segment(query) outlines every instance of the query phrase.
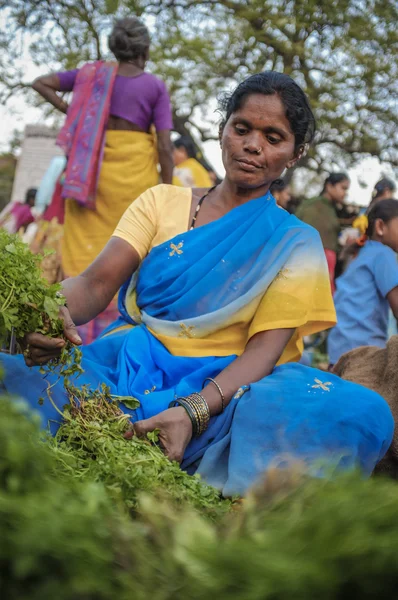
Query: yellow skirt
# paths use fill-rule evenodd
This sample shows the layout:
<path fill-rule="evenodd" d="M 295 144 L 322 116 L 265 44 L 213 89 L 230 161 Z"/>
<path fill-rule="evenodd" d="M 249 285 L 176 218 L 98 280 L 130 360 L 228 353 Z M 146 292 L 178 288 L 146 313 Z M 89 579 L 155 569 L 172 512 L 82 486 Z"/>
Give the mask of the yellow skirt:
<path fill-rule="evenodd" d="M 154 135 L 139 132 L 110 130 L 106 134 L 104 153 L 98 184 L 95 210 L 86 209 L 73 200 L 67 198 L 65 208 L 64 235 L 62 249 L 62 267 L 66 277 L 76 276 L 86 269 L 100 253 L 113 233 L 123 213 L 136 198 L 149 188 L 156 185 L 159 180 L 157 167 L 158 159 Z"/>

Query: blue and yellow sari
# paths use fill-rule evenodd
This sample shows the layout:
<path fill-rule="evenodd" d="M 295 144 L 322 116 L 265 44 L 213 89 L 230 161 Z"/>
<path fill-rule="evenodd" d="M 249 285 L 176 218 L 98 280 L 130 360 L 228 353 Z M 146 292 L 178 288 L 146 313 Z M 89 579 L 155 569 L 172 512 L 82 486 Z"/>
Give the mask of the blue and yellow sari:
<path fill-rule="evenodd" d="M 302 350 L 302 337 L 333 325 L 335 318 L 323 249 L 317 232 L 277 206 L 272 196 L 268 194 L 236 208 L 220 219 L 191 231 L 184 232 L 152 248 L 133 277 L 122 288 L 119 299 L 120 318 L 95 342 L 83 348 L 83 374 L 76 383 L 97 386 L 103 382 L 118 396 L 134 395 L 141 403 L 137 410 L 123 409 L 134 421 L 148 418 L 165 410 L 172 399 L 200 390 L 205 377 L 215 377 L 243 352 L 249 339 L 260 331 L 290 327 L 296 331 L 272 374 L 253 384 L 243 393 L 237 393 L 223 413 L 211 419 L 208 431 L 189 442 L 181 467 L 192 473 L 196 471 L 226 495 L 245 492 L 265 470 L 289 457 L 303 461 L 313 473 L 330 464 L 342 468 L 360 467 L 368 475 L 389 448 L 394 426 L 388 404 L 376 393 L 332 375 L 296 363 Z M 43 426 L 56 430 L 59 416 L 49 402 L 36 404 L 46 387 L 37 368 L 25 368 L 22 357 L 5 356 L 3 361 L 6 372 L 5 384 L 8 391 L 24 396 L 42 414 Z M 61 380 L 53 387 L 53 398 L 60 408 L 66 403 L 66 397 Z"/>

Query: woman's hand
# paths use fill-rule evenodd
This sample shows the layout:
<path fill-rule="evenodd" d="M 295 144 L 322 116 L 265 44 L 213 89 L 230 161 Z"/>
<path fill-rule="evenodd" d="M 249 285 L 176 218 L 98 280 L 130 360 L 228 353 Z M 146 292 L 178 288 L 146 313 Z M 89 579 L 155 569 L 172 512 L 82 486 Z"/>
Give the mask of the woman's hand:
<path fill-rule="evenodd" d="M 128 432 L 124 435 L 128 440 L 132 437 L 134 432 L 138 437 L 143 437 L 149 432 L 159 429 L 159 438 L 160 444 L 164 452 L 169 459 L 181 463 L 187 446 L 192 437 L 192 425 L 189 416 L 183 407 L 175 407 L 166 410 L 151 418 L 134 423 L 134 431 Z"/>
<path fill-rule="evenodd" d="M 30 367 L 34 366 L 43 365 L 59 356 L 66 342 L 61 338 L 53 338 L 37 333 L 30 333 L 25 336 L 25 343 L 26 349 L 24 353 L 26 365 Z M 77 332 L 77 330 L 68 310 L 66 307 L 61 307 L 59 316 L 64 322 L 64 334 L 66 339 L 76 345 L 79 345 L 83 342 Z"/>

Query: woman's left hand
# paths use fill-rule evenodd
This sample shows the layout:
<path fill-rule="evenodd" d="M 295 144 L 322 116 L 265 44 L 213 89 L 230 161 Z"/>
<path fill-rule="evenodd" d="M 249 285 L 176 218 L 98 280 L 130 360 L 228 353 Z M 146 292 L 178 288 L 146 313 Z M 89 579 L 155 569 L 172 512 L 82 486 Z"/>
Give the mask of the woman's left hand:
<path fill-rule="evenodd" d="M 134 431 L 128 432 L 124 435 L 127 439 L 131 438 L 134 432 L 138 437 L 144 437 L 147 433 L 159 429 L 159 441 L 164 452 L 169 459 L 181 463 L 187 446 L 192 437 L 192 425 L 189 417 L 186 411 L 183 407 L 175 407 L 166 410 L 151 418 L 134 423 Z"/>

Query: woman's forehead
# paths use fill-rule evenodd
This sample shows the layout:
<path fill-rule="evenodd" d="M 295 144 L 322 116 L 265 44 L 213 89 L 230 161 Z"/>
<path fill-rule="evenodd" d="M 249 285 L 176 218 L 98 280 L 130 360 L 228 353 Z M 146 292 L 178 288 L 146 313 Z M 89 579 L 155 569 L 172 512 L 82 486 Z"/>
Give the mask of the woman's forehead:
<path fill-rule="evenodd" d="M 240 118 L 248 120 L 253 124 L 257 124 L 261 127 L 273 126 L 282 127 L 288 132 L 292 133 L 289 121 L 286 116 L 286 110 L 278 94 L 268 95 L 257 93 L 253 93 L 244 98 L 239 109 L 230 115 L 233 119 Z"/>

